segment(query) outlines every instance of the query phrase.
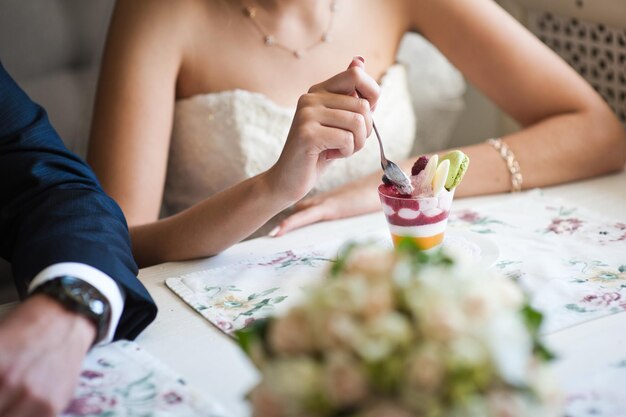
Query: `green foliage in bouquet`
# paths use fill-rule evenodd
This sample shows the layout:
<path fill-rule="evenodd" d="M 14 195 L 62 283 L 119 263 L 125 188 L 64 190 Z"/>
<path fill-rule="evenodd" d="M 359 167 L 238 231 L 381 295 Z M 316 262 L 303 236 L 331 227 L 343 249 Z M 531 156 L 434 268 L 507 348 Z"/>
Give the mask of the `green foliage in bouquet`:
<path fill-rule="evenodd" d="M 464 259 L 441 251 L 427 253 L 419 250 L 407 239 L 395 251 L 371 245 L 350 245 L 316 287 L 310 289 L 304 302 L 282 316 L 255 323 L 236 333 L 240 345 L 258 367 L 262 375 L 261 382 L 250 394 L 254 415 L 260 417 L 308 417 L 321 416 L 372 417 L 549 416 L 557 414 L 558 396 L 553 389 L 545 364 L 552 356 L 540 342 L 539 331 L 542 315 L 530 307 L 517 285 L 505 278 L 480 268 Z"/>

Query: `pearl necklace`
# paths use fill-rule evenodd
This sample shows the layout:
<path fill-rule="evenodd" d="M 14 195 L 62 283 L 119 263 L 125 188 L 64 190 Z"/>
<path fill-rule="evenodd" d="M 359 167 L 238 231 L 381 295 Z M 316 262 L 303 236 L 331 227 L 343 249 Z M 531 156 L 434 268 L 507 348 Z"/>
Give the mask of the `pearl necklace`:
<path fill-rule="evenodd" d="M 261 34 L 265 46 L 278 48 L 290 53 L 294 58 L 301 59 L 307 53 L 322 44 L 331 42 L 331 37 L 330 35 L 333 28 L 334 19 L 337 8 L 337 0 L 331 0 L 330 5 L 330 17 L 328 25 L 317 40 L 304 48 L 297 49 L 291 48 L 280 42 L 271 34 L 264 29 L 256 19 L 257 8 L 250 6 L 244 7 L 244 13 L 246 17 L 248 17 L 253 24 L 256 30 Z"/>

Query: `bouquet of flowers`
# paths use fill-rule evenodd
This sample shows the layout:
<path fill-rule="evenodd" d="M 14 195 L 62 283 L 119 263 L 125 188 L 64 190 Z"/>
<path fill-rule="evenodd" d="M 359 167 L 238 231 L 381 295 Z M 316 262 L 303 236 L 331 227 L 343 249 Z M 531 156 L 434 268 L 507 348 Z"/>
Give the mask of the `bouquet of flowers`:
<path fill-rule="evenodd" d="M 537 337 L 542 316 L 529 306 L 517 285 L 505 278 L 480 268 L 457 256 L 440 251 L 430 254 L 420 251 L 407 241 L 395 251 L 371 245 L 355 245 L 339 258 L 318 286 L 310 289 L 304 303 L 288 311 L 285 315 L 258 322 L 237 333 L 238 342 L 261 371 L 261 382 L 249 393 L 254 415 L 260 417 L 356 416 L 360 417 L 463 416 L 489 417 L 550 416 L 558 414 L 559 398 L 545 365 L 551 356 Z"/>

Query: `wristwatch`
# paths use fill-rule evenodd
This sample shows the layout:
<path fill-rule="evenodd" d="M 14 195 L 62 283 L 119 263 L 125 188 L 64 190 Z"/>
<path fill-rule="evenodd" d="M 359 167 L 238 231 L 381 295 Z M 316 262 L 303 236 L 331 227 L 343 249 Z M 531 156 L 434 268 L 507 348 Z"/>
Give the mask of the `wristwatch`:
<path fill-rule="evenodd" d="M 96 326 L 96 336 L 92 345 L 95 345 L 104 339 L 107 335 L 111 319 L 111 307 L 107 299 L 98 289 L 86 282 L 73 276 L 64 275 L 62 276 L 54 277 L 35 288 L 31 295 L 40 294 L 44 294 L 52 298 L 57 301 L 68 310 L 84 317 L 91 321 Z"/>

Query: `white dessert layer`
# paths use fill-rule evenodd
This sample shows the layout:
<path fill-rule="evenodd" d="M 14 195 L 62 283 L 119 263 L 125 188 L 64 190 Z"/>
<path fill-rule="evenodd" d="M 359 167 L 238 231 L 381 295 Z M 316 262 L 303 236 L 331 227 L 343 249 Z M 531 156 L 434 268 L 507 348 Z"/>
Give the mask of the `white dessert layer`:
<path fill-rule="evenodd" d="M 448 219 L 446 219 L 436 223 L 417 226 L 400 226 L 389 224 L 389 228 L 391 233 L 395 235 L 402 236 L 423 237 L 427 237 L 435 235 L 444 232 L 446 228 Z"/>
<path fill-rule="evenodd" d="M 386 204 L 382 203 L 383 212 L 387 215 L 391 215 L 395 214 L 395 210 L 390 206 Z"/>
<path fill-rule="evenodd" d="M 398 211 L 398 215 L 402 218 L 407 219 L 416 219 L 422 211 L 426 216 L 431 217 L 439 214 L 443 211 L 449 211 L 452 204 L 455 189 L 448 191 L 444 188 L 437 198 L 433 197 L 423 198 L 420 201 L 420 210 L 414 210 L 406 208 L 403 208 Z M 392 207 L 384 203 L 382 203 L 383 212 L 389 216 L 395 214 L 396 212 Z"/>
<path fill-rule="evenodd" d="M 454 195 L 455 188 L 454 190 L 448 191 L 444 189 L 440 194 L 439 196 L 438 207 L 444 211 L 449 211 L 451 207 Z"/>

